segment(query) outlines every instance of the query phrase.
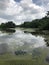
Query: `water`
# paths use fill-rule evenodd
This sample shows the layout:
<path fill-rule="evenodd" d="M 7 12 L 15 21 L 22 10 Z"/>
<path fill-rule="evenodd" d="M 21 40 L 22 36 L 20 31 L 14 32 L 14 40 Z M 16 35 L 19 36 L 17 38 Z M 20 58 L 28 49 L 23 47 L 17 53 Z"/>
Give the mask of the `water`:
<path fill-rule="evenodd" d="M 24 31 L 20 29 L 16 29 L 16 32 L 14 33 L 2 33 L 0 30 L 0 53 L 4 53 L 8 51 L 12 51 L 13 52 L 17 50 L 24 50 L 29 51 L 35 48 L 42 48 L 43 46 L 43 49 L 46 45 L 46 42 L 43 40 L 46 39 L 42 36 L 39 35 L 35 36 L 37 35 L 33 35 L 30 33 L 24 33 Z"/>
<path fill-rule="evenodd" d="M 9 32 L 5 31 L 0 31 L 0 60 L 3 60 L 4 58 L 4 62 L 6 60 L 11 60 L 9 59 L 14 60 L 14 59 L 16 60 L 20 59 L 18 60 L 30 60 L 30 61 L 33 60 L 33 62 L 34 60 L 33 65 L 36 63 L 38 63 L 35 65 L 41 65 L 39 64 L 46 65 L 47 65 L 48 62 L 48 65 L 49 65 L 49 47 L 46 46 L 46 43 L 45 38 L 48 38 L 49 40 L 49 35 L 38 35 L 40 34 L 36 35 L 31 34 L 33 33 L 23 32 L 25 31 L 29 31 L 33 32 L 34 30 L 29 29 L 25 29 L 21 28 L 23 29 L 19 28 L 17 28 L 16 27 L 15 32 L 7 31 Z M 12 60 L 12 62 L 13 62 L 13 61 Z M 30 63 L 31 62 L 29 62 L 29 63 Z"/>

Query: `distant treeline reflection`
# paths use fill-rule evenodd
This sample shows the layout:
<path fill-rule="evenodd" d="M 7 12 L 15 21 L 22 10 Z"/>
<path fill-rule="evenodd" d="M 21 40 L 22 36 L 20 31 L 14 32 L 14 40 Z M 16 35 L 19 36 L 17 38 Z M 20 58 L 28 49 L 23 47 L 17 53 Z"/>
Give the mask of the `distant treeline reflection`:
<path fill-rule="evenodd" d="M 15 33 L 16 30 L 14 29 L 6 28 L 4 29 L 0 29 L 2 32 L 11 33 Z"/>

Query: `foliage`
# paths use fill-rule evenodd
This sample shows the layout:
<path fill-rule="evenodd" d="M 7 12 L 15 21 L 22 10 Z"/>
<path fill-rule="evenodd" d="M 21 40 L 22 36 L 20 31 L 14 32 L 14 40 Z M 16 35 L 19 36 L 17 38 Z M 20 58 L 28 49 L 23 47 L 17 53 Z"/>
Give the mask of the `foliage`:
<path fill-rule="evenodd" d="M 6 22 L 8 23 L 2 23 L 0 26 L 0 28 L 4 28 L 2 29 L 7 28 L 15 28 L 17 26 L 11 21 Z"/>
<path fill-rule="evenodd" d="M 49 30 L 49 12 L 48 10 L 47 16 L 43 17 L 42 19 L 38 19 L 28 22 L 24 22 L 24 23 L 20 25 L 20 27 L 29 28 L 39 28 L 41 30 Z"/>

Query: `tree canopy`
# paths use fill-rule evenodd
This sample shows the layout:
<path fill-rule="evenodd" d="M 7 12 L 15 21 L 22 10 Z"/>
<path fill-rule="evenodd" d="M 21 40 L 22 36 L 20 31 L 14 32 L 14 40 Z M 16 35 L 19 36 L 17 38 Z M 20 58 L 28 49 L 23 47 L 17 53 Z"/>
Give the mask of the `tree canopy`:
<path fill-rule="evenodd" d="M 49 12 L 48 10 L 47 16 L 46 16 L 41 19 L 36 19 L 29 22 L 24 22 L 24 23 L 20 25 L 20 27 L 31 28 L 38 28 L 42 30 L 49 30 Z"/>
<path fill-rule="evenodd" d="M 15 23 L 11 22 L 13 21 L 9 21 L 6 23 L 2 23 L 0 26 L 0 28 L 15 28 L 16 27 Z"/>

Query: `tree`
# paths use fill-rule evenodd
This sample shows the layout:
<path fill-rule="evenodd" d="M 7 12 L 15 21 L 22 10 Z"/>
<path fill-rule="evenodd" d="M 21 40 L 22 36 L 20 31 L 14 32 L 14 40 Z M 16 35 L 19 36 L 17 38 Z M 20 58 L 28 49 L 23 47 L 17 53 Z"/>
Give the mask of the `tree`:
<path fill-rule="evenodd" d="M 19 26 L 22 26 L 20 27 L 31 28 L 39 28 L 41 30 L 49 30 L 49 12 L 48 10 L 47 16 L 46 16 L 41 19 L 36 19 L 29 22 L 25 22 Z"/>
<path fill-rule="evenodd" d="M 2 28 L 15 28 L 17 26 L 11 21 L 6 22 L 8 23 L 2 23 L 0 26 Z"/>
<path fill-rule="evenodd" d="M 47 11 L 47 17 L 49 17 L 49 11 Z"/>

